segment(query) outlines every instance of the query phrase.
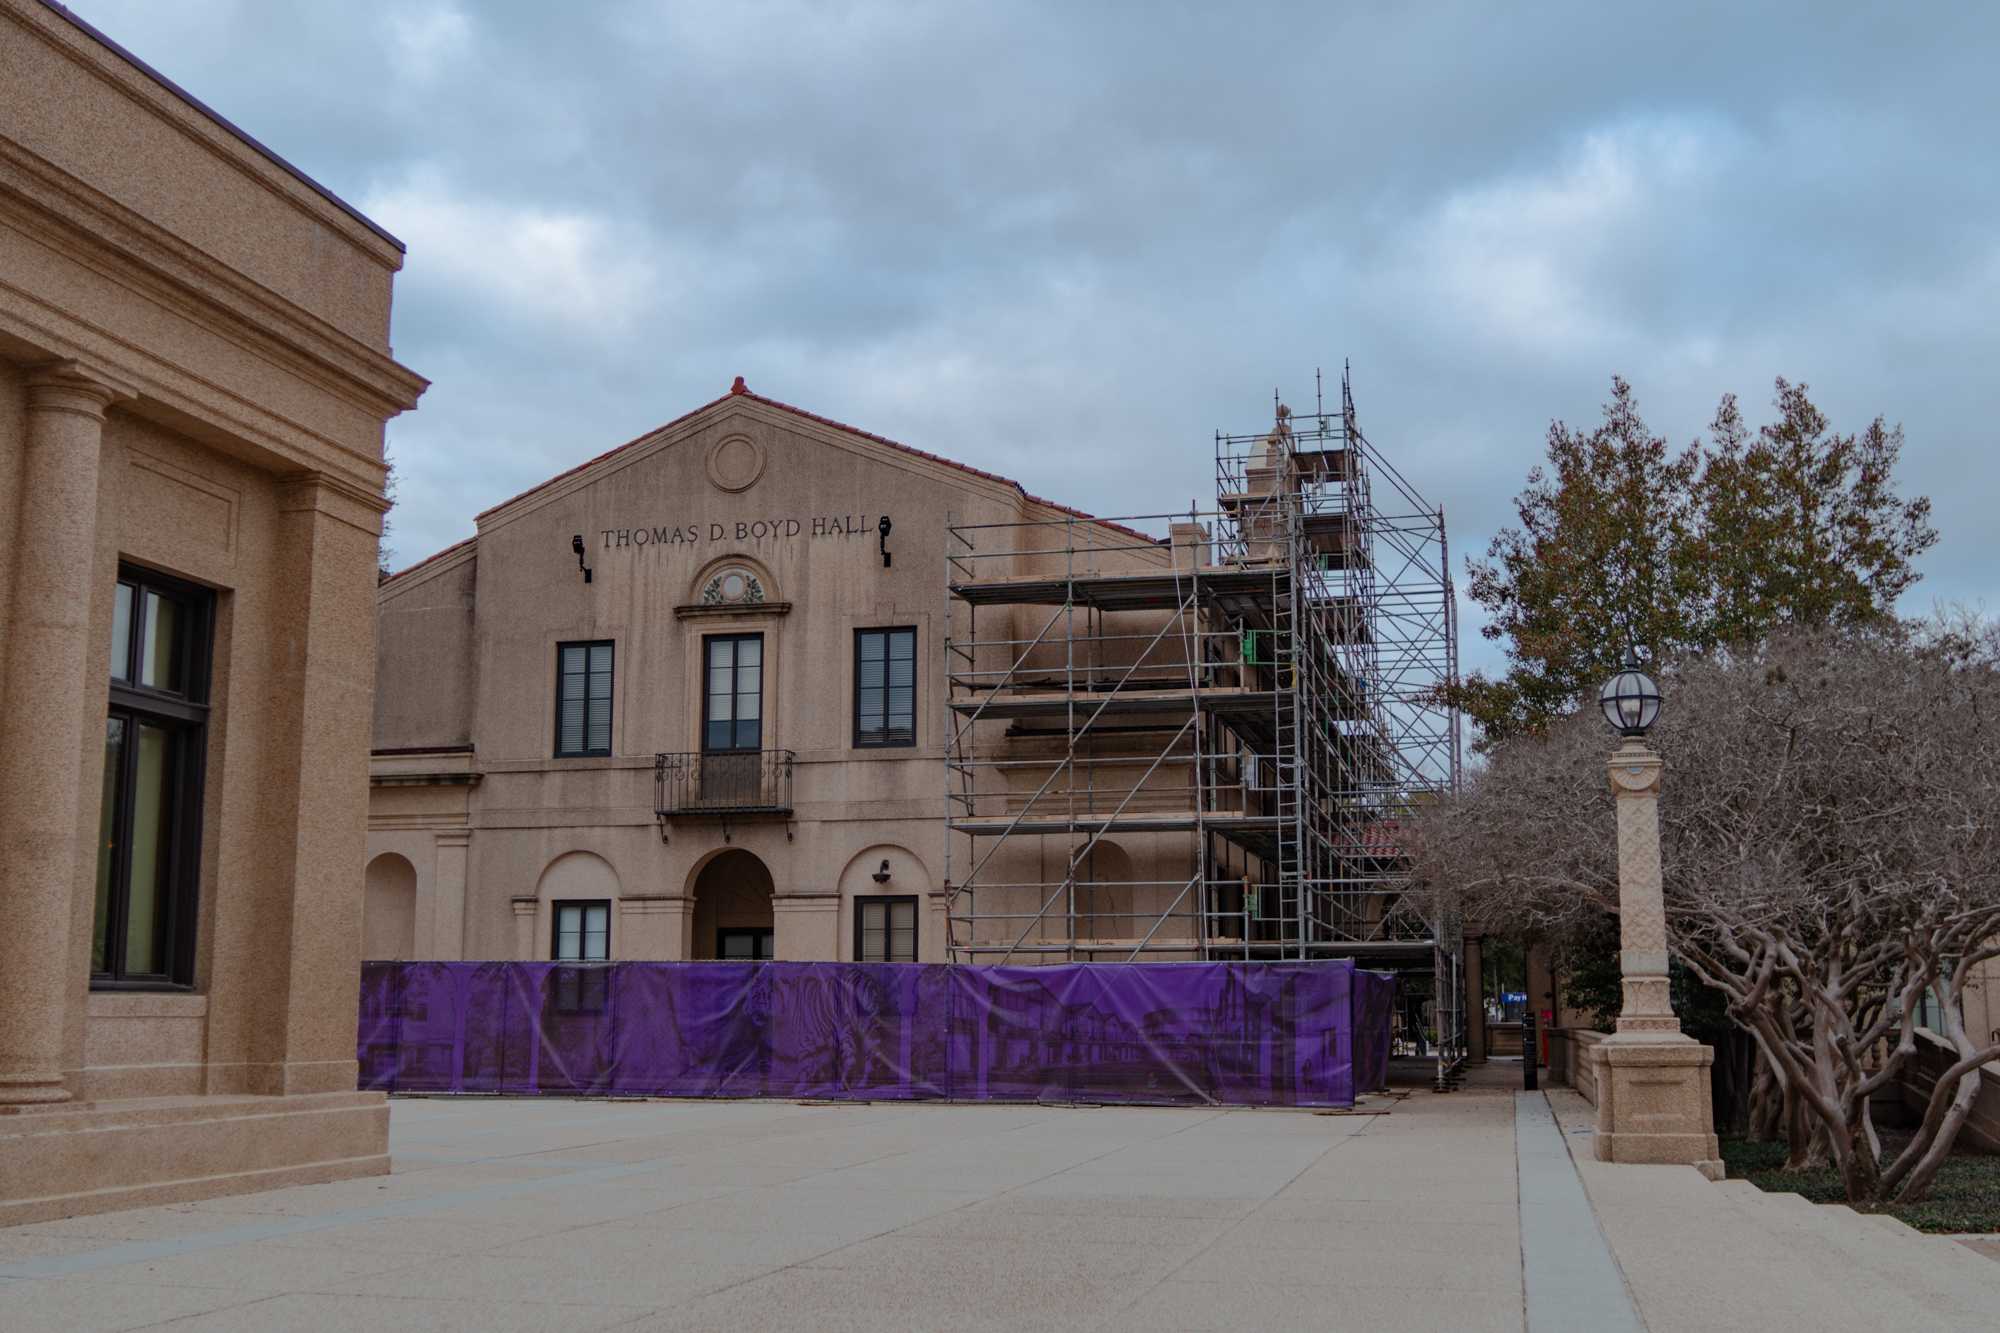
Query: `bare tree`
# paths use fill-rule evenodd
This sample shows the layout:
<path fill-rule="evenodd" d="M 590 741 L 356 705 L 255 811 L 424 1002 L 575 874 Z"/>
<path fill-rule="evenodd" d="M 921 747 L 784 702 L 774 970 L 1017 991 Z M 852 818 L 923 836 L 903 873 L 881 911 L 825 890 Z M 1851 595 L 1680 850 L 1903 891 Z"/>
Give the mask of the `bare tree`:
<path fill-rule="evenodd" d="M 1783 632 L 1761 647 L 1688 660 L 1664 673 L 1668 704 L 1651 739 L 1668 765 L 1661 806 L 1668 925 L 1674 951 L 1695 975 L 1727 997 L 1730 1015 L 1757 1043 L 1767 1089 L 1780 1103 L 1765 1119 L 1784 1125 L 1795 1165 L 1821 1154 L 1842 1172 L 1850 1201 L 1919 1200 L 1928 1190 L 1980 1090 L 1980 1065 L 2000 1057 L 2000 1042 L 1981 1046 L 1964 1028 L 1961 999 L 1975 967 L 2000 953 L 2000 685 L 1994 636 L 1889 628 Z M 1592 709 L 1500 745 L 1460 799 L 1425 812 L 1413 833 L 1418 869 L 1427 886 L 1478 925 L 1561 931 L 1617 904 L 1612 802 L 1603 771 L 1611 740 Z M 1956 1057 L 1937 1081 L 1910 1144 L 1886 1160 L 1870 1112 L 1870 1096 L 1906 1075 L 1918 1052 L 1917 1013 L 1928 992 L 1937 1032 Z"/>

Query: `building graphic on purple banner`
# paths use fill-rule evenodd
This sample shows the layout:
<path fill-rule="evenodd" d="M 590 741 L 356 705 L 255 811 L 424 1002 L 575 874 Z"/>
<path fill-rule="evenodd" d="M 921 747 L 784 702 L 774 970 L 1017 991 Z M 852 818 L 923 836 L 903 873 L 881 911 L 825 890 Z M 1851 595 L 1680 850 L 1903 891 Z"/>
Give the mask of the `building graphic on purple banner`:
<path fill-rule="evenodd" d="M 364 968 L 358 1049 L 364 1087 L 396 1092 L 587 1096 L 749 1097 L 1342 1107 L 1386 1079 L 1393 980 L 1338 960 L 1324 963 L 1084 964 L 1036 968 L 840 963 L 630 963 L 590 966 L 537 963 L 370 963 Z"/>

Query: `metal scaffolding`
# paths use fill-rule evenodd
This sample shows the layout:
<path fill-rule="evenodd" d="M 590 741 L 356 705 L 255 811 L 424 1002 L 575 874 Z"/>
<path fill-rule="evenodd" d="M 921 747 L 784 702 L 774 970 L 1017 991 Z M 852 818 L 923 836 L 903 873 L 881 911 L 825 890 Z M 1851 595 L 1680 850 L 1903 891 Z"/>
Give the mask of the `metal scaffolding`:
<path fill-rule="evenodd" d="M 1457 680 L 1456 616 L 1444 519 L 1360 431 L 1345 373 L 1338 410 L 1293 414 L 1280 403 L 1268 432 L 1216 435 L 1213 507 L 1109 521 L 1068 514 L 1005 523 L 949 524 L 946 555 L 947 825 L 945 873 L 949 956 L 963 962 L 1357 959 L 1407 973 L 1406 991 L 1429 990 L 1423 1027 L 1443 1086 L 1464 1054 L 1459 931 L 1409 894 L 1397 829 L 1412 807 L 1460 781 L 1460 718 L 1445 689 Z"/>

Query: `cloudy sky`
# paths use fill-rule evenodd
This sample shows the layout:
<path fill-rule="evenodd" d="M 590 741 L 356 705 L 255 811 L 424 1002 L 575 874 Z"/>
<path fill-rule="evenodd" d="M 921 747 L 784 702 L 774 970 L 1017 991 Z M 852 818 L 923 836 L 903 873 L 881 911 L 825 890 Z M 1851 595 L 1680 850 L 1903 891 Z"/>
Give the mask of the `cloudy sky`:
<path fill-rule="evenodd" d="M 833 3 L 451 0 L 72 0 L 72 8 L 401 237 L 409 251 L 396 298 L 395 354 L 435 384 L 389 435 L 402 482 L 392 538 L 398 568 L 468 534 L 476 511 L 718 395 L 738 373 L 760 392 L 1019 479 L 1030 489 L 1107 515 L 1169 511 L 1211 488 L 1211 432 L 1267 425 L 1272 391 L 1309 402 L 1315 368 L 1351 360 L 1364 429 L 1446 511 L 1456 552 L 1482 552 L 1539 452 L 1549 419 L 1594 420 L 1614 372 L 1631 379 L 1651 425 L 1678 441 L 1698 434 L 1726 389 L 1761 412 L 1776 374 L 1804 380 L 1843 431 L 1881 413 L 1907 427 L 1906 487 L 1933 495 L 1942 536 L 1909 611 L 1943 598 L 2000 610 L 1994 567 L 1996 361 L 2000 361 L 1999 6 L 1487 4 Z M 1495 661 L 1465 607 L 1467 663 Z"/>

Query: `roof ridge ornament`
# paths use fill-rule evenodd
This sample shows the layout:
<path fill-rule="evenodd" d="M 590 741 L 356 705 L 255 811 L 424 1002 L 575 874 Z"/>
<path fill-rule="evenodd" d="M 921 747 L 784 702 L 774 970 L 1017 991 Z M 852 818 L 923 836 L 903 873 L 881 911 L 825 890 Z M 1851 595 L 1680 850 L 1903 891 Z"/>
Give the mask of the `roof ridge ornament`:
<path fill-rule="evenodd" d="M 750 394 L 743 375 L 736 375 L 728 392 L 732 396 L 741 396 Z"/>

